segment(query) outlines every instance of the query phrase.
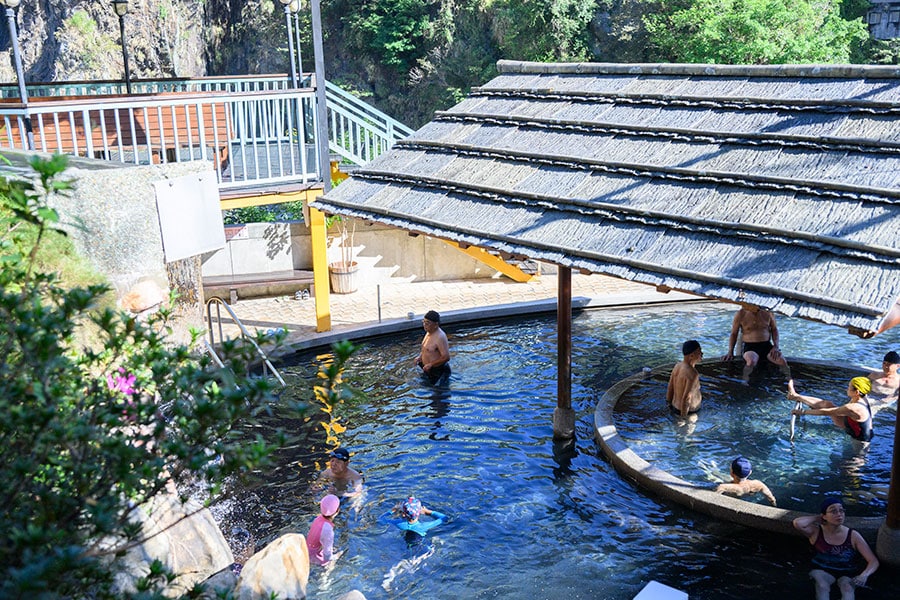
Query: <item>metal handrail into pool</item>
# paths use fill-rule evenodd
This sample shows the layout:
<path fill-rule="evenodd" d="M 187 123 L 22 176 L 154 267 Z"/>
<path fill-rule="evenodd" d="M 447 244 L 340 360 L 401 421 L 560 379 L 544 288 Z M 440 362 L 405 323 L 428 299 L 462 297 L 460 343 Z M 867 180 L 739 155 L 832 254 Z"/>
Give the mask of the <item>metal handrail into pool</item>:
<path fill-rule="evenodd" d="M 258 345 L 252 335 L 246 328 L 234 312 L 230 305 L 220 298 L 214 297 L 206 301 L 207 315 L 207 322 L 209 334 L 209 345 L 214 349 L 216 343 L 215 338 L 215 330 L 213 326 L 212 306 L 216 305 L 216 321 L 220 342 L 225 340 L 222 326 L 223 320 L 221 316 L 221 307 L 224 307 L 234 324 L 239 328 L 242 338 L 250 342 L 255 349 L 262 361 L 264 374 L 270 371 L 284 389 L 286 387 L 286 383 L 281 375 L 271 362 L 267 355 Z"/>

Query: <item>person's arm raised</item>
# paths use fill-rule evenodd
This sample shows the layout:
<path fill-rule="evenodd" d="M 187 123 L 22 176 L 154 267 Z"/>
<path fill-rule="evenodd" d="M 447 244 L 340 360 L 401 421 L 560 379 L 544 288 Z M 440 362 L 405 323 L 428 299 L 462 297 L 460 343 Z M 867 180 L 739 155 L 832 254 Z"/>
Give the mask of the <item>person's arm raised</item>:
<path fill-rule="evenodd" d="M 818 533 L 818 527 L 821 522 L 821 515 L 808 515 L 795 518 L 793 521 L 793 526 L 810 540 L 811 544 L 814 542 L 814 538 Z"/>

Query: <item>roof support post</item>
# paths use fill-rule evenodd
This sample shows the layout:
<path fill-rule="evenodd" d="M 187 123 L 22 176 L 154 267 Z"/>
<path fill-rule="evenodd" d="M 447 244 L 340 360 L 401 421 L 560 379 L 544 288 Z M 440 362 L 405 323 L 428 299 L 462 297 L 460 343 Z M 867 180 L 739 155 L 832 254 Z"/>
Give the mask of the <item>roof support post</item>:
<path fill-rule="evenodd" d="M 558 270 L 557 315 L 557 327 L 558 349 L 557 369 L 558 377 L 557 391 L 558 401 L 553 417 L 553 437 L 558 440 L 575 439 L 575 415 L 571 405 L 571 365 L 572 343 L 571 335 L 572 307 L 572 299 L 571 268 L 560 266 Z"/>
<path fill-rule="evenodd" d="M 327 258 L 327 247 L 325 217 L 323 213 L 313 207 L 309 207 L 309 223 L 313 268 L 315 309 L 316 313 L 316 332 L 331 331 L 331 323 L 329 281 Z"/>
<path fill-rule="evenodd" d="M 885 521 L 879 529 L 876 542 L 876 553 L 880 560 L 895 566 L 900 565 L 900 486 L 900 446 L 900 419 L 895 419 L 894 443 L 892 459 L 892 464 Z"/>

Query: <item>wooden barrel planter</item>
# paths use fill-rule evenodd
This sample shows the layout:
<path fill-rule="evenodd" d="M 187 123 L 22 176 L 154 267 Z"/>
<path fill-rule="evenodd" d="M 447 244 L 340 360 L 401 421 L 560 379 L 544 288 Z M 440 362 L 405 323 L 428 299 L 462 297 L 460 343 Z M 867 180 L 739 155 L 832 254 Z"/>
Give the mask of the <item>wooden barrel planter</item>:
<path fill-rule="evenodd" d="M 358 278 L 359 265 L 355 261 L 348 264 L 342 262 L 329 264 L 329 268 L 330 280 L 332 292 L 338 294 L 348 294 L 357 291 L 359 283 Z"/>

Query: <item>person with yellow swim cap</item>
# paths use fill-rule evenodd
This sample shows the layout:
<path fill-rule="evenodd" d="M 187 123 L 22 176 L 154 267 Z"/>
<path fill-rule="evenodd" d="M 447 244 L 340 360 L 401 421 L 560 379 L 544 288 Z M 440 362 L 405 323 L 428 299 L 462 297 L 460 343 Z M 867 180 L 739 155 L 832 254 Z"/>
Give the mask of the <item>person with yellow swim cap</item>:
<path fill-rule="evenodd" d="M 788 383 L 788 399 L 805 404 L 808 408 L 796 408 L 792 410 L 792 414 L 803 415 L 823 415 L 831 417 L 834 425 L 845 431 L 855 440 L 866 442 L 870 441 L 874 434 L 872 422 L 872 411 L 867 396 L 870 392 L 872 387 L 871 380 L 867 377 L 854 377 L 850 382 L 847 389 L 848 403 L 838 406 L 829 401 L 814 397 L 801 395 L 796 393 L 792 378 Z"/>

